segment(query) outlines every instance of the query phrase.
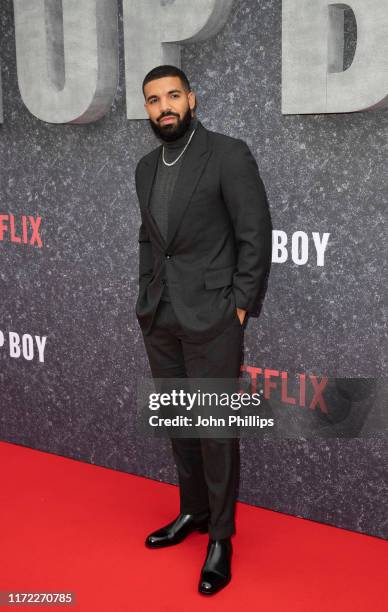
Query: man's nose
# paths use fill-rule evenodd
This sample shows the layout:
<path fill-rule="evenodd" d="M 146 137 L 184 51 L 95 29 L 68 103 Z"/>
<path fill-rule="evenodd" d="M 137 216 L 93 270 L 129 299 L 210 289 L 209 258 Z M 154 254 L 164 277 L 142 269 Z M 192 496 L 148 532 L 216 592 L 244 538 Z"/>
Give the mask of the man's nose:
<path fill-rule="evenodd" d="M 160 104 L 160 106 L 161 114 L 165 114 L 171 111 L 171 107 L 170 102 L 168 99 L 161 99 Z"/>

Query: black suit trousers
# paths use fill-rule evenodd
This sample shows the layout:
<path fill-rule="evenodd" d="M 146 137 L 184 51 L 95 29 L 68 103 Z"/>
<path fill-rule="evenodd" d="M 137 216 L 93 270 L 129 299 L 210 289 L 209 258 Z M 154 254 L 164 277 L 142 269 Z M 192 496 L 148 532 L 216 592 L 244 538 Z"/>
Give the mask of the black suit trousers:
<path fill-rule="evenodd" d="M 238 492 L 240 461 L 239 438 L 171 438 L 172 451 L 178 474 L 180 497 L 180 512 L 200 516 L 209 516 L 209 536 L 213 539 L 222 539 L 235 534 L 235 505 Z M 246 319 L 242 325 L 237 314 L 229 325 L 220 333 L 209 340 L 201 341 L 189 337 L 180 324 L 175 314 L 171 302 L 161 300 L 158 305 L 150 333 L 143 336 L 153 378 L 239 378 L 243 351 L 243 338 Z"/>

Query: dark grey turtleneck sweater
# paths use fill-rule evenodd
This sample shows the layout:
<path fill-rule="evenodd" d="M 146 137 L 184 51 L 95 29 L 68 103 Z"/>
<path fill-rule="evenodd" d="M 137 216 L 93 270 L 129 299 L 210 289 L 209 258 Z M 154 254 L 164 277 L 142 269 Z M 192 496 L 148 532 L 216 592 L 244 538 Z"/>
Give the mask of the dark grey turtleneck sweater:
<path fill-rule="evenodd" d="M 163 237 L 167 240 L 168 220 L 168 212 L 169 204 L 179 173 L 182 162 L 187 151 L 181 157 L 173 166 L 166 166 L 162 159 L 162 150 L 159 158 L 151 193 L 150 202 L 150 210 L 156 222 Z M 189 128 L 182 137 L 172 142 L 163 141 L 165 161 L 171 162 L 177 158 L 187 143 L 193 131 L 197 126 L 197 119 L 194 115 L 191 119 Z M 164 287 L 161 299 L 164 301 L 170 301 L 167 278 L 163 278 Z"/>

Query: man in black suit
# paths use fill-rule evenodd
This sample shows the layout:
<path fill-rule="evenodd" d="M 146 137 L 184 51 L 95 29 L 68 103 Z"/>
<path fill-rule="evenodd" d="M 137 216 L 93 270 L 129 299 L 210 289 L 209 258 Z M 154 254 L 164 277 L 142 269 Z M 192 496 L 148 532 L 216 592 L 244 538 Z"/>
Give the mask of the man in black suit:
<path fill-rule="evenodd" d="M 248 316 L 254 312 L 265 288 L 271 261 L 272 227 L 266 196 L 255 159 L 244 141 L 206 129 L 195 115 L 196 99 L 185 74 L 175 66 L 155 67 L 143 80 L 143 93 L 151 127 L 162 143 L 138 162 L 135 177 L 141 215 L 139 235 L 139 295 L 135 306 L 153 378 L 239 378 L 244 332 Z M 209 533 L 206 558 L 201 572 L 198 590 L 204 594 L 214 594 L 231 580 L 231 537 L 235 532 L 235 509 L 239 472 L 239 438 L 204 438 L 170 438 L 178 474 L 180 497 L 180 513 L 173 521 L 149 535 L 146 540 L 147 547 L 156 548 L 177 544 L 194 530 Z"/>

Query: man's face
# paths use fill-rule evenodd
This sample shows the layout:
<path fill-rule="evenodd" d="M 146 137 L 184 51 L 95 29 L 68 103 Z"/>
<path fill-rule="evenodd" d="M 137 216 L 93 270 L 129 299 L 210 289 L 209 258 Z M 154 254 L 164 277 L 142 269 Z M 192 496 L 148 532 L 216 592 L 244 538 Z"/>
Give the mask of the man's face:
<path fill-rule="evenodd" d="M 147 83 L 144 88 L 145 101 L 144 105 L 148 114 L 151 126 L 154 132 L 158 137 L 167 141 L 174 141 L 185 133 L 189 127 L 193 109 L 195 106 L 195 94 L 185 91 L 182 83 L 179 77 L 172 76 L 156 79 Z"/>

